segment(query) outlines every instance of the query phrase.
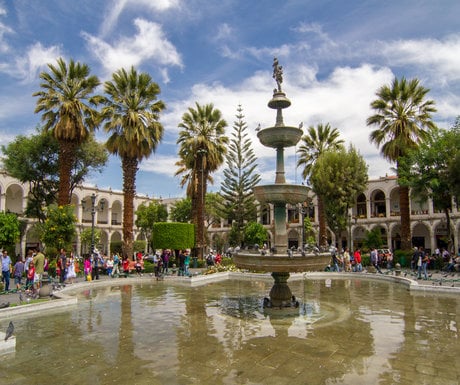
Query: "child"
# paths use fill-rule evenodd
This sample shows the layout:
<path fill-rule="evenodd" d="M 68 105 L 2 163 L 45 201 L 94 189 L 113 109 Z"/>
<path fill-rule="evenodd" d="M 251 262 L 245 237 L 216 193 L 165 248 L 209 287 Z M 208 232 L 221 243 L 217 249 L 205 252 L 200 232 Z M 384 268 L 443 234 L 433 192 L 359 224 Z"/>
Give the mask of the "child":
<path fill-rule="evenodd" d="M 136 261 L 135 268 L 136 268 L 136 272 L 138 276 L 142 276 L 143 264 L 142 255 L 139 259 L 139 256 Z"/>
<path fill-rule="evenodd" d="M 85 279 L 89 281 L 91 280 L 91 272 L 92 268 L 90 259 L 88 258 L 90 257 L 86 257 L 84 261 L 84 269 Z"/>
<path fill-rule="evenodd" d="M 123 260 L 122 265 L 123 271 L 126 276 L 129 275 L 129 261 L 127 257 L 124 257 Z"/>
<path fill-rule="evenodd" d="M 34 283 L 35 275 L 35 267 L 33 262 L 29 262 L 29 267 L 27 275 L 26 286 L 26 290 L 31 290 L 33 294 L 35 291 Z"/>

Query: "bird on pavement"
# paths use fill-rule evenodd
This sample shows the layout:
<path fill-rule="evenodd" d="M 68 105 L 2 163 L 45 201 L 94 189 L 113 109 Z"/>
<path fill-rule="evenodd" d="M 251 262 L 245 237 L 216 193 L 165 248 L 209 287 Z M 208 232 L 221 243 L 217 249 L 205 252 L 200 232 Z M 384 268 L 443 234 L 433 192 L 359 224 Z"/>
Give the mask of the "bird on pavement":
<path fill-rule="evenodd" d="M 6 331 L 5 338 L 4 340 L 6 341 L 13 335 L 14 331 L 14 326 L 12 321 L 11 320 L 8 326 Z"/>

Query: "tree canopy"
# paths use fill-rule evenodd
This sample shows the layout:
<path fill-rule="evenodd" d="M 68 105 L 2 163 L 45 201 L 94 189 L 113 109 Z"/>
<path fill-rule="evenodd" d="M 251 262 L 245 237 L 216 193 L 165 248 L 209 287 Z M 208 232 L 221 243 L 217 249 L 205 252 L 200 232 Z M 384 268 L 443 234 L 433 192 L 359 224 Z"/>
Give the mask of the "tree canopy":
<path fill-rule="evenodd" d="M 334 233 L 338 234 L 346 228 L 348 217 L 348 209 L 353 206 L 359 193 L 365 190 L 368 179 L 368 168 L 363 158 L 353 146 L 350 146 L 348 150 L 344 148 L 326 151 L 318 158 L 311 175 L 311 182 L 315 193 L 323 197 L 327 222 Z"/>
<path fill-rule="evenodd" d="M 59 188 L 59 163 L 58 159 L 59 149 L 59 143 L 50 132 L 37 128 L 37 133 L 30 136 L 19 135 L 6 146 L 1 146 L 3 154 L 2 163 L 7 173 L 21 182 L 29 185 L 29 195 L 25 212 L 25 216 L 36 218 L 42 223 L 45 219 L 45 207 L 57 202 L 57 196 Z M 87 177 L 96 172 L 101 172 L 108 159 L 107 152 L 104 145 L 94 140 L 94 135 L 90 135 L 86 141 L 76 149 L 76 159 L 71 169 L 70 184 L 70 193 L 78 185 L 84 182 Z"/>
<path fill-rule="evenodd" d="M 221 185 L 221 193 L 224 199 L 225 211 L 225 215 L 229 222 L 233 223 L 232 230 L 232 241 L 240 245 L 243 237 L 242 233 L 245 221 L 255 221 L 257 213 L 255 199 L 252 189 L 260 182 L 261 176 L 256 172 L 257 164 L 257 160 L 252 147 L 252 142 L 247 131 L 247 125 L 244 119 L 243 111 L 240 104 L 237 109 L 236 120 L 233 125 L 233 127 L 226 157 L 226 167 L 223 172 L 224 179 Z"/>

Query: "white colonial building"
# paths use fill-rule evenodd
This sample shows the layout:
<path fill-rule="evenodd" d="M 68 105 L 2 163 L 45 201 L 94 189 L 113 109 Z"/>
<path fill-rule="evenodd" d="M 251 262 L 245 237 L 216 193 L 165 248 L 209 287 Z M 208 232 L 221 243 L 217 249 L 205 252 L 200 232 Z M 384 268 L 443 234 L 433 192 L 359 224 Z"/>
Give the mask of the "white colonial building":
<path fill-rule="evenodd" d="M 341 234 L 341 239 L 336 239 L 333 233 L 328 234 L 330 243 L 342 246 L 348 245 L 350 239 L 352 248 L 362 245 L 366 231 L 379 227 L 383 239 L 390 249 L 399 249 L 400 241 L 399 191 L 395 176 L 391 176 L 369 181 L 367 190 L 358 196 L 356 204 L 351 209 L 348 229 Z M 92 196 L 95 195 L 95 228 L 101 229 L 101 238 L 96 247 L 106 253 L 110 253 L 110 242 L 122 241 L 123 191 L 80 186 L 73 191 L 71 202 L 75 207 L 75 213 L 78 222 L 76 238 L 73 245 L 74 252 L 81 254 L 89 251 L 81 244 L 80 235 L 82 230 L 92 226 Z M 422 246 L 429 250 L 446 247 L 447 223 L 445 214 L 435 211 L 431 201 L 421 204 L 413 200 L 411 204 L 411 226 L 413 245 Z M 29 193 L 29 188 L 4 172 L 0 172 L 0 211 L 15 213 L 28 224 L 20 243 L 17 247 L 17 252 L 23 255 L 28 248 L 38 246 L 40 242 L 31 230 L 35 221 L 23 217 Z M 316 201 L 313 197 L 312 205 L 308 207 L 287 207 L 287 221 L 289 246 L 299 246 L 302 242 L 302 215 L 309 216 L 312 220 L 314 230 L 318 236 Z M 227 235 L 231 225 L 226 221 L 222 220 L 207 226 L 211 248 L 227 247 Z M 455 250 L 459 250 L 460 226 L 460 212 L 458 206 L 453 201 L 450 218 Z M 272 235 L 273 208 L 268 206 L 261 209 L 259 215 L 259 222 L 265 225 Z M 137 195 L 134 202 L 134 212 L 142 204 L 160 198 L 141 195 Z M 168 211 L 178 198 L 161 199 Z M 134 240 L 144 240 L 140 230 L 134 227 Z"/>
<path fill-rule="evenodd" d="M 90 246 L 82 245 L 80 235 L 83 229 L 92 227 L 92 195 L 95 195 L 94 226 L 102 231 L 99 244 L 95 245 L 98 249 L 108 254 L 110 253 L 110 242 L 122 241 L 123 191 L 116 191 L 86 186 L 88 187 L 79 186 L 73 191 L 71 202 L 75 207 L 75 214 L 77 218 L 77 235 L 73 245 L 73 251 L 78 255 L 88 252 Z M 24 256 L 27 249 L 38 246 L 41 242 L 31 230 L 36 221 L 30 218 L 23 217 L 29 194 L 29 188 L 27 184 L 23 184 L 0 170 L 0 211 L 14 213 L 27 222 L 26 230 L 16 251 Z M 143 203 L 147 204 L 155 198 L 137 194 L 134 201 L 134 212 Z M 134 227 L 134 240 L 144 240 L 140 230 Z M 162 203 L 168 207 L 177 199 L 162 199 Z"/>
<path fill-rule="evenodd" d="M 359 195 L 355 205 L 350 209 L 348 229 L 341 234 L 341 239 L 335 239 L 333 232 L 329 231 L 329 243 L 344 247 L 351 244 L 352 249 L 362 245 L 366 232 L 376 228 L 380 229 L 383 240 L 387 247 L 394 250 L 400 248 L 400 227 L 399 189 L 395 176 L 388 176 L 369 181 L 367 190 Z M 421 204 L 415 200 L 411 200 L 411 229 L 413 246 L 422 246 L 429 251 L 447 246 L 447 221 L 444 213 L 434 210 L 433 204 L 431 200 Z M 310 216 L 318 240 L 317 202 L 313 196 L 311 207 L 287 207 L 288 237 L 289 247 L 293 246 L 298 247 L 302 242 L 302 215 Z M 452 209 L 450 213 L 451 229 L 454 239 L 454 250 L 459 251 L 460 227 L 460 212 L 457 204 L 452 201 Z M 267 207 L 260 210 L 259 222 L 265 224 L 271 235 L 272 221 L 274 217 L 273 207 Z M 218 238 L 223 237 L 228 230 L 228 226 L 223 220 L 220 224 L 213 225 L 210 231 L 210 237 L 218 244 Z"/>

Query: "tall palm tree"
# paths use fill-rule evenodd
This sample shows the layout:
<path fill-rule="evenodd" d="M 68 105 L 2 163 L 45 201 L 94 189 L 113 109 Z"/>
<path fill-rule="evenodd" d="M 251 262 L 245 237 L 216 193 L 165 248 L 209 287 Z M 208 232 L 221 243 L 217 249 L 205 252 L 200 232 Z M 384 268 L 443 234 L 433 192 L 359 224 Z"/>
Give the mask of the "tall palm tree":
<path fill-rule="evenodd" d="M 307 179 L 311 176 L 313 168 L 318 158 L 327 150 L 337 150 L 343 147 L 344 141 L 338 138 L 340 134 L 337 128 L 332 128 L 328 122 L 325 126 L 321 123 L 316 126 L 318 127 L 310 126 L 308 129 L 306 135 L 303 136 L 301 140 L 301 144 L 298 150 L 299 158 L 297 162 L 297 167 L 303 166 L 302 175 L 303 179 Z M 319 242 L 320 246 L 325 247 L 327 244 L 327 229 L 324 201 L 321 195 L 317 193 L 319 230 Z M 312 186 L 314 191 L 316 189 Z"/>
<path fill-rule="evenodd" d="M 98 113 L 95 108 L 101 101 L 101 96 L 92 94 L 101 81 L 95 76 L 90 74 L 90 66 L 71 60 L 68 64 L 60 57 L 56 65 L 48 64 L 49 72 L 43 72 L 39 75 L 42 82 L 39 86 L 43 89 L 32 95 L 38 97 L 35 112 L 43 112 L 42 119 L 45 123 L 44 131 L 50 130 L 59 143 L 59 178 L 58 205 L 66 205 L 70 203 L 71 197 L 71 174 L 75 161 L 77 148 L 86 141 L 98 125 Z"/>
<path fill-rule="evenodd" d="M 192 199 L 192 220 L 196 227 L 197 253 L 202 258 L 206 244 L 204 233 L 204 201 L 207 190 L 207 182 L 212 180 L 211 173 L 215 171 L 223 164 L 227 149 L 228 137 L 224 136 L 227 124 L 219 110 L 214 108 L 213 104 L 202 105 L 195 103 L 195 109 L 190 107 L 182 117 L 182 121 L 178 126 L 183 129 L 179 134 L 177 142 L 180 146 L 179 151 L 180 160 L 176 164 L 179 168 L 175 175 L 183 174 L 181 185 L 187 184 L 187 195 Z"/>
<path fill-rule="evenodd" d="M 403 77 L 399 81 L 396 77 L 390 85 L 384 85 L 375 94 L 379 97 L 371 103 L 371 107 L 376 113 L 367 119 L 367 126 L 378 125 L 379 128 L 371 132 L 369 139 L 378 146 L 381 146 L 381 153 L 388 161 L 396 163 L 396 170 L 400 168 L 400 159 L 407 155 L 408 151 L 418 147 L 419 143 L 429 138 L 436 125 L 431 120 L 431 113 L 435 112 L 434 101 L 424 99 L 429 90 L 421 86 L 418 79 L 407 80 Z M 409 186 L 400 184 L 401 245 L 402 250 L 410 250 L 412 243 L 411 238 L 410 219 Z"/>
<path fill-rule="evenodd" d="M 122 164 L 124 201 L 123 220 L 123 253 L 131 259 L 133 255 L 133 235 L 134 199 L 136 191 L 136 176 L 139 164 L 144 158 L 148 158 L 156 149 L 163 136 L 163 127 L 159 121 L 159 114 L 166 106 L 161 100 L 157 100 L 157 96 L 160 92 L 160 88 L 147 73 L 138 73 L 132 66 L 129 71 L 121 69 L 112 74 L 112 81 L 105 82 L 104 89 L 108 96 L 104 102 L 105 106 L 102 110 L 102 115 L 105 122 L 104 128 L 110 135 L 106 145 L 109 152 L 120 156 Z"/>

